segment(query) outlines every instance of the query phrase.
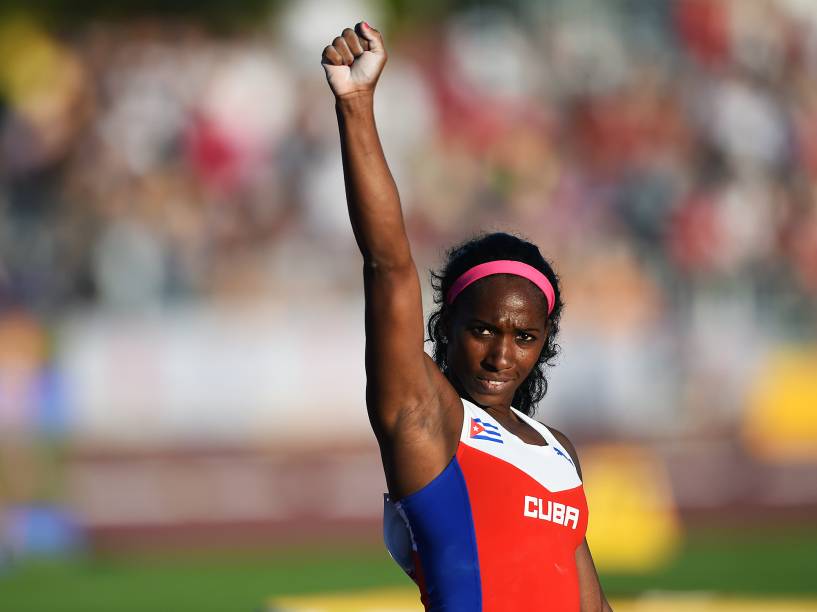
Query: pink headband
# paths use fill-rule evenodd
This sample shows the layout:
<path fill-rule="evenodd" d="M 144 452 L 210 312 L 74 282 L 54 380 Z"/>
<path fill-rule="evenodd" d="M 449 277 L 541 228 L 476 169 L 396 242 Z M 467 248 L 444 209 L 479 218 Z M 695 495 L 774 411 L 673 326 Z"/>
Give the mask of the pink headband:
<path fill-rule="evenodd" d="M 464 272 L 453 284 L 447 293 L 446 300 L 447 304 L 452 304 L 458 295 L 467 287 L 473 283 L 487 276 L 498 274 L 511 274 L 525 278 L 535 284 L 544 294 L 548 303 L 548 316 L 552 311 L 555 304 L 555 295 L 553 287 L 545 275 L 535 268 L 522 262 L 511 260 L 497 260 L 477 265 Z"/>

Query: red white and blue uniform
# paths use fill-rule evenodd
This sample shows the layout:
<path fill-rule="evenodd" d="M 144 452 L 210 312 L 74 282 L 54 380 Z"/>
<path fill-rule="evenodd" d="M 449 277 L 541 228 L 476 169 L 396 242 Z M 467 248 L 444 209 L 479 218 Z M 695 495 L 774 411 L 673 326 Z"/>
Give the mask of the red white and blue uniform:
<path fill-rule="evenodd" d="M 445 469 L 422 489 L 394 503 L 385 497 L 384 516 L 384 536 L 391 555 L 418 585 L 426 611 L 496 612 L 528 610 L 578 611 L 580 607 L 575 551 L 586 535 L 588 512 L 582 483 L 571 457 L 545 426 L 516 410 L 512 410 L 541 434 L 547 446 L 530 445 L 511 433 L 479 407 L 463 399 L 464 417 L 457 452 Z"/>

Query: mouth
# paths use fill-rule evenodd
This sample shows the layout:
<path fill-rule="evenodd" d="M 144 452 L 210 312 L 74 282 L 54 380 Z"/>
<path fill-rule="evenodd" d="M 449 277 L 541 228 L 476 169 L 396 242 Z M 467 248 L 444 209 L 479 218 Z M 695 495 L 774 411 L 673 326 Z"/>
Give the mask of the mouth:
<path fill-rule="evenodd" d="M 476 377 L 476 381 L 483 393 L 492 394 L 503 392 L 512 384 L 512 379 L 481 377 Z"/>

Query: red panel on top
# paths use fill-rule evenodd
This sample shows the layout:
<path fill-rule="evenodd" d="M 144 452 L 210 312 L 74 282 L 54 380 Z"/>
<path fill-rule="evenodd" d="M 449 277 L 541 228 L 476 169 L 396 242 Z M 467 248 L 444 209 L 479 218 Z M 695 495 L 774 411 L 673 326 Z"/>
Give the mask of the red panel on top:
<path fill-rule="evenodd" d="M 465 444 L 459 444 L 457 458 L 465 478 L 471 505 L 476 537 L 482 585 L 483 611 L 488 612 L 517 612 L 521 610 L 579 610 L 579 590 L 575 559 L 576 548 L 583 542 L 587 526 L 588 512 L 583 486 L 553 493 L 515 466 Z"/>

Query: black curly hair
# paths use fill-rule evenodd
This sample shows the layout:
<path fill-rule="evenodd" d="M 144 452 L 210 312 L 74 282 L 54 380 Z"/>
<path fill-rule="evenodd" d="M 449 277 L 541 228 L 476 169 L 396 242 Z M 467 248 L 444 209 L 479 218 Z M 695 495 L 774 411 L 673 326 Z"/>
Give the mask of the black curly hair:
<path fill-rule="evenodd" d="M 528 264 L 543 273 L 553 286 L 555 297 L 555 304 L 549 318 L 548 335 L 535 367 L 515 392 L 513 402 L 515 408 L 528 415 L 532 415 L 537 404 L 546 395 L 548 384 L 545 374 L 545 365 L 551 365 L 560 348 L 556 342 L 563 305 L 558 277 L 549 262 L 544 258 L 536 245 L 519 237 L 502 232 L 479 235 L 448 250 L 446 254 L 446 263 L 439 272 L 431 271 L 431 284 L 434 291 L 434 301 L 437 307 L 430 315 L 427 324 L 428 338 L 433 344 L 433 359 L 445 375 L 449 377 L 445 323 L 447 314 L 452 307 L 447 304 L 444 298 L 452 284 L 467 270 L 482 263 L 498 260 L 514 260 Z"/>

